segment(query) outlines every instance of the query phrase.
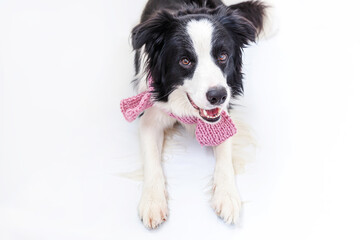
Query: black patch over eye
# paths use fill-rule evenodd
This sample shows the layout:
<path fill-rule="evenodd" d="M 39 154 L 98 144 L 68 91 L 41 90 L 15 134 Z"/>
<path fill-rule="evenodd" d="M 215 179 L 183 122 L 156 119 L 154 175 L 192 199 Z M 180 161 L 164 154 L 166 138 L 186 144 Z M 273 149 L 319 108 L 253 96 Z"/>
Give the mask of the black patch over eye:
<path fill-rule="evenodd" d="M 180 65 L 184 66 L 182 67 L 187 67 L 187 68 L 191 66 L 192 64 L 193 63 L 189 60 L 190 59 L 185 57 L 181 59 L 179 63 L 180 63 Z"/>
<path fill-rule="evenodd" d="M 221 53 L 220 55 L 219 53 L 218 60 L 221 64 L 222 63 L 226 63 L 226 62 L 228 59 L 228 54 L 226 53 Z"/>

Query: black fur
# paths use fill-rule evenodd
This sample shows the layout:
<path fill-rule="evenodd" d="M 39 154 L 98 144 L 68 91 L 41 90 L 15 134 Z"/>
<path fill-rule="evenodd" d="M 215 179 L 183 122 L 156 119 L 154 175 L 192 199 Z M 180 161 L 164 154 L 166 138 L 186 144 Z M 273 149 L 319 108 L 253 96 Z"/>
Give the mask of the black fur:
<path fill-rule="evenodd" d="M 149 0 L 142 14 L 141 18 L 141 22 L 143 22 L 147 20 L 157 11 L 165 9 L 175 11 L 191 6 L 194 6 L 200 8 L 207 8 L 212 9 L 217 7 L 221 5 L 224 5 L 221 0 Z"/>
<path fill-rule="evenodd" d="M 254 26 L 257 30 L 257 34 L 258 34 L 263 30 L 263 26 L 264 22 L 266 8 L 268 8 L 268 6 L 263 3 L 259 1 L 245 1 L 247 2 L 243 2 L 229 6 L 232 9 L 237 10 L 240 14 L 242 16 L 249 20 Z"/>
<path fill-rule="evenodd" d="M 229 60 L 225 65 L 219 64 L 218 65 L 227 77 L 227 82 L 232 90 L 232 96 L 240 95 L 243 91 L 242 74 L 241 70 L 242 66 L 242 49 L 250 43 L 255 41 L 257 36 L 263 27 L 263 21 L 265 13 L 265 5 L 257 1 L 249 1 L 227 7 L 219 0 L 150 0 L 147 4 L 141 18 L 141 23 L 134 28 L 132 32 L 132 40 L 133 48 L 137 51 L 135 60 L 136 72 L 139 72 L 139 49 L 143 46 L 148 57 L 147 62 L 147 68 L 153 79 L 154 94 L 157 101 L 167 101 L 170 93 L 178 86 L 182 84 L 185 78 L 191 78 L 196 66 L 196 55 L 192 47 L 190 39 L 186 32 L 186 23 L 193 19 L 198 19 L 205 18 L 212 22 L 214 26 L 214 32 L 212 41 L 213 45 L 212 54 L 215 59 L 221 52 L 226 51 L 229 55 Z M 190 68 L 184 68 L 179 65 L 179 61 L 184 56 L 188 57 L 194 65 Z"/>

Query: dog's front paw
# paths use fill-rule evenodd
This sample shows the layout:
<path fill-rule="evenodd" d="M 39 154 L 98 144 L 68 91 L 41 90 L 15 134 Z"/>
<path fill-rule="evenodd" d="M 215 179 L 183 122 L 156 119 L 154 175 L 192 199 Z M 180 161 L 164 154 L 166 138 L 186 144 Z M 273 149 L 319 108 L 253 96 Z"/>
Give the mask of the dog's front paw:
<path fill-rule="evenodd" d="M 167 195 L 165 191 L 144 190 L 139 204 L 138 209 L 139 215 L 143 223 L 147 228 L 152 229 L 156 228 L 167 219 L 168 213 L 167 199 Z"/>
<path fill-rule="evenodd" d="M 217 186 L 215 185 L 213 189 L 214 190 L 213 195 L 211 201 L 211 205 L 214 210 L 215 210 L 216 214 L 224 220 L 227 224 L 231 224 L 236 223 L 240 216 L 241 209 L 242 207 L 242 203 L 240 197 L 236 188 L 236 186 L 229 187 L 225 186 Z"/>

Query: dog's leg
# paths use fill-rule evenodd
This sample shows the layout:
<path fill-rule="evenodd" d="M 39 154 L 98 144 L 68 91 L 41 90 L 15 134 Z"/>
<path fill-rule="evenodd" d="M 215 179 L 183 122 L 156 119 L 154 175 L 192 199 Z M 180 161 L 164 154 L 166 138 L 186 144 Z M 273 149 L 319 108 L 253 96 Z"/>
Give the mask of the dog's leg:
<path fill-rule="evenodd" d="M 164 176 L 161 164 L 161 156 L 164 137 L 164 130 L 173 124 L 175 121 L 168 116 L 164 116 L 164 113 L 156 108 L 152 107 L 146 111 L 140 120 L 140 139 L 144 173 L 144 178 L 142 194 L 138 209 L 140 217 L 147 228 L 155 228 L 164 221 L 165 221 L 168 215 L 167 195 Z"/>
<path fill-rule="evenodd" d="M 216 159 L 216 163 L 215 168 L 213 179 L 213 193 L 211 201 L 211 204 L 217 215 L 223 219 L 228 224 L 236 222 L 240 215 L 241 206 L 241 202 L 235 180 L 235 175 L 232 160 L 232 147 L 231 138 L 214 148 L 214 151 Z"/>

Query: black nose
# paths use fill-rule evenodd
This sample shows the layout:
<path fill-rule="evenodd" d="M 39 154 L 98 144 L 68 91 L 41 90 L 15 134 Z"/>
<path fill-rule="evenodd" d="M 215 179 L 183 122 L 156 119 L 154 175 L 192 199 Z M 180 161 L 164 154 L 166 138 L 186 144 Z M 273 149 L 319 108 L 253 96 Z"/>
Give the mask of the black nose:
<path fill-rule="evenodd" d="M 227 92 L 225 88 L 223 87 L 212 87 L 207 91 L 206 96 L 209 102 L 213 105 L 219 105 L 225 102 L 225 101 L 227 97 Z"/>

